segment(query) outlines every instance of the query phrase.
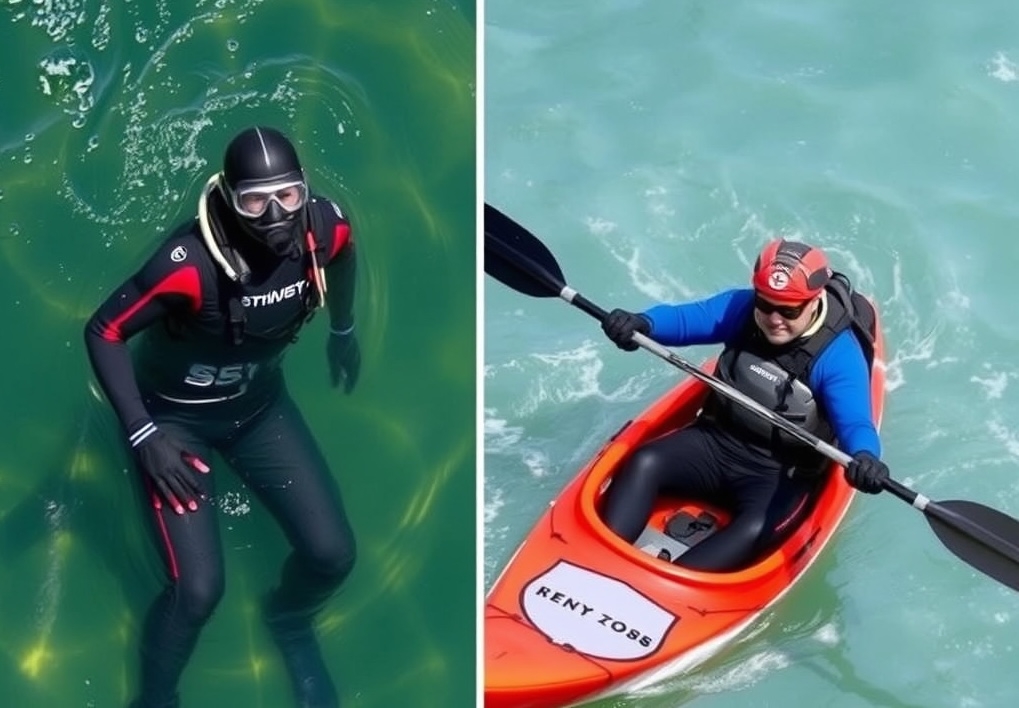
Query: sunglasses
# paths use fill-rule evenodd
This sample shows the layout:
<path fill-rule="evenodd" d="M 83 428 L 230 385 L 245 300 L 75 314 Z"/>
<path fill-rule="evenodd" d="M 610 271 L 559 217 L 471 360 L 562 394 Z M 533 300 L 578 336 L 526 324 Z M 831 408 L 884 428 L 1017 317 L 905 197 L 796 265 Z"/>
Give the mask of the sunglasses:
<path fill-rule="evenodd" d="M 754 308 L 765 315 L 776 313 L 785 320 L 794 320 L 800 317 L 809 303 L 809 300 L 796 305 L 780 305 L 772 303 L 757 295 L 754 300 Z"/>

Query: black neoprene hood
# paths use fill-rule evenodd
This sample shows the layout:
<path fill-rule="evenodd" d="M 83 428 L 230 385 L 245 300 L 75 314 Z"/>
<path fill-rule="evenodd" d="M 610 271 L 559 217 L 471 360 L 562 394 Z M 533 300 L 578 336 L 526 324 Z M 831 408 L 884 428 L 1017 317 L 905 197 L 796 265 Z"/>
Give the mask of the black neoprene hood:
<path fill-rule="evenodd" d="M 301 166 L 294 146 L 282 133 L 272 128 L 264 127 L 253 127 L 240 132 L 228 145 L 224 157 L 223 174 L 228 187 L 234 189 L 241 183 L 275 182 L 285 178 L 301 179 Z"/>

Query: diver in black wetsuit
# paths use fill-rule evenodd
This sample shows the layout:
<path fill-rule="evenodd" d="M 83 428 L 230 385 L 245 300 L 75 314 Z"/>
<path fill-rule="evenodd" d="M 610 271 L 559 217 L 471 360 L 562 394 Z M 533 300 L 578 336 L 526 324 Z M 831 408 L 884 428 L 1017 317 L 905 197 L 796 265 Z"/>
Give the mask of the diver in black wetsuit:
<path fill-rule="evenodd" d="M 213 497 L 218 469 L 210 469 L 211 451 L 216 450 L 278 521 L 292 547 L 277 585 L 264 599 L 263 616 L 286 664 L 299 707 L 330 708 L 338 705 L 337 692 L 322 658 L 313 629 L 313 617 L 352 571 L 356 547 L 336 482 L 306 424 L 287 391 L 280 360 L 304 324 L 318 309 L 327 307 L 330 321 L 327 354 L 332 382 L 350 392 L 358 379 L 360 355 L 354 328 L 355 251 L 349 223 L 336 203 L 310 193 L 294 147 L 281 132 L 258 126 L 239 133 L 226 149 L 223 172 L 210 178 L 200 199 L 197 217 L 175 229 L 146 263 L 104 301 L 85 326 L 85 339 L 91 364 L 132 448 L 167 571 L 167 586 L 150 608 L 142 633 L 139 708 L 179 706 L 177 684 L 202 630 L 224 592 L 224 565 L 216 509 L 206 501 Z M 133 358 L 126 341 L 141 334 Z"/>

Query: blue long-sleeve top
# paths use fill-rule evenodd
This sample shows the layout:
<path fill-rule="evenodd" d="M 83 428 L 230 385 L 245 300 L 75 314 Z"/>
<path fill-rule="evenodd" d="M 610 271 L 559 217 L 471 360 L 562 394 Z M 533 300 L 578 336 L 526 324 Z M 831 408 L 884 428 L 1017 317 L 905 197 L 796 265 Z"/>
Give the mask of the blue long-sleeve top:
<path fill-rule="evenodd" d="M 841 447 L 850 456 L 866 450 L 879 458 L 881 450 L 880 440 L 872 418 L 870 378 L 865 356 L 855 335 L 848 329 L 839 333 L 818 355 L 810 372 L 808 384 L 825 411 Z M 705 299 L 677 305 L 658 304 L 642 313 L 651 321 L 651 337 L 662 345 L 671 346 L 728 343 L 734 340 L 752 315 L 754 293 L 753 289 L 735 289 L 725 291 Z"/>

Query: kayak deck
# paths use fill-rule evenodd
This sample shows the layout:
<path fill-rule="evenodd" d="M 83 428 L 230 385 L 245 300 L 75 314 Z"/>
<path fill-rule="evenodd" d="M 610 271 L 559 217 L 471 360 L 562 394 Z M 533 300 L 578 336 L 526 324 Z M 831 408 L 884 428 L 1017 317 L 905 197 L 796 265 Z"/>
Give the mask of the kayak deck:
<path fill-rule="evenodd" d="M 566 521 L 552 508 L 535 530 L 541 549 L 522 549 L 526 561 L 506 570 L 485 607 L 485 705 L 491 708 L 556 707 L 610 689 L 627 690 L 618 684 L 653 671 L 664 676 L 690 669 L 712 654 L 712 642 L 738 633 L 792 585 L 826 543 L 853 496 L 846 485 L 833 485 L 827 492 L 826 510 L 805 522 L 780 549 L 752 567 L 732 573 L 711 573 L 689 570 L 612 536 L 592 542 L 583 527 Z M 661 533 L 667 520 L 680 509 L 698 514 L 702 509 L 680 499 L 660 504 L 649 525 Z"/>
<path fill-rule="evenodd" d="M 734 572 L 704 572 L 687 569 L 658 556 L 667 522 L 681 509 L 694 518 L 708 510 L 722 526 L 729 517 L 724 509 L 677 498 L 660 498 L 643 536 L 633 546 L 615 535 L 601 520 L 597 508 L 603 491 L 623 460 L 644 442 L 688 424 L 697 415 L 708 388 L 696 379 L 686 379 L 619 431 L 573 479 L 535 525 L 491 589 L 484 610 L 486 708 L 554 708 L 637 689 L 692 669 L 738 635 L 798 580 L 833 536 L 855 495 L 836 465 L 822 478 L 800 524 L 764 556 L 748 567 Z M 871 381 L 875 421 L 880 421 L 883 404 L 884 374 L 880 331 Z"/>

